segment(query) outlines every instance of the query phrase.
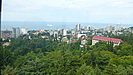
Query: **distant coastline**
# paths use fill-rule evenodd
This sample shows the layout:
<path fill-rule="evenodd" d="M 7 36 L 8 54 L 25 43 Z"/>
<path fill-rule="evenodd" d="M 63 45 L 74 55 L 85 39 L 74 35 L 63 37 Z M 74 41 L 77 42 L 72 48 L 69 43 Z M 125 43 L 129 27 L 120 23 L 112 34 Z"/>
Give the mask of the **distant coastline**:
<path fill-rule="evenodd" d="M 41 22 L 36 21 L 32 22 L 33 21 L 2 21 L 1 24 L 1 29 L 3 30 L 8 29 L 8 30 L 12 29 L 12 27 L 28 28 L 30 29 L 28 30 L 35 30 L 42 29 L 47 30 L 51 29 L 49 30 L 56 29 L 65 29 L 69 28 L 73 29 L 77 24 L 82 24 L 84 26 L 94 26 L 96 28 L 102 28 L 108 26 L 106 25 L 111 25 L 116 26 L 117 22 L 116 24 L 114 23 L 98 23 L 84 22 L 43 22 L 39 21 Z M 121 27 L 132 27 L 133 25 L 133 24 L 121 24 Z M 53 26 L 48 26 L 46 25 L 50 25 L 49 24 Z"/>

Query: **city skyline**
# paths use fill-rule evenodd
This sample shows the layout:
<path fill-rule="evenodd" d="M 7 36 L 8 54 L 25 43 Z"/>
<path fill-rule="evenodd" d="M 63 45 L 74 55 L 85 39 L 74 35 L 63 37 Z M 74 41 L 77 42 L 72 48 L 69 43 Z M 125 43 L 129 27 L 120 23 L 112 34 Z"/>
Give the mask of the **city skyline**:
<path fill-rule="evenodd" d="M 132 24 L 123 24 L 119 23 L 115 24 L 101 23 L 90 23 L 80 22 L 82 23 L 74 22 L 17 22 L 11 21 L 13 22 L 9 21 L 10 22 L 2 22 L 2 28 L 1 26 L 2 30 L 10 30 L 15 27 L 25 28 L 31 30 L 42 30 L 40 29 L 48 30 L 63 29 L 74 29 L 78 30 L 85 29 L 86 30 L 87 29 L 102 28 L 106 28 L 107 26 L 111 26 L 115 27 L 116 30 L 121 30 L 121 28 L 128 27 L 132 27 Z M 48 25 L 52 25 L 53 26 L 48 26 Z"/>
<path fill-rule="evenodd" d="M 133 24 L 133 1 L 131 0 L 113 0 L 109 1 L 103 0 L 98 1 L 94 0 L 57 0 L 38 0 L 40 1 L 32 0 L 27 0 L 29 1 L 21 0 L 3 0 L 2 17 L 2 21 L 36 21 L 53 22 L 88 22 L 105 23 L 112 23 Z"/>

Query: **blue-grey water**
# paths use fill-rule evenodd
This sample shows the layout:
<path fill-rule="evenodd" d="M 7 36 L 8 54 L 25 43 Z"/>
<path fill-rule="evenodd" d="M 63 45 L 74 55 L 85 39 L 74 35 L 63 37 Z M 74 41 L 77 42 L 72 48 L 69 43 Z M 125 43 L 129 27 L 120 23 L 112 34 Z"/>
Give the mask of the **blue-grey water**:
<path fill-rule="evenodd" d="M 12 27 L 27 28 L 29 29 L 27 30 L 38 30 L 42 29 L 46 30 L 59 29 L 74 29 L 77 24 L 82 24 L 82 26 L 94 26 L 96 28 L 103 28 L 109 25 L 116 26 L 116 24 L 112 23 L 96 23 L 82 22 L 29 22 L 15 21 L 5 21 L 1 22 L 1 29 L 4 30 L 6 29 L 11 30 L 12 28 Z M 121 27 L 129 27 L 133 26 L 133 24 L 121 24 Z M 54 25 L 52 26 L 46 26 L 48 25 Z"/>

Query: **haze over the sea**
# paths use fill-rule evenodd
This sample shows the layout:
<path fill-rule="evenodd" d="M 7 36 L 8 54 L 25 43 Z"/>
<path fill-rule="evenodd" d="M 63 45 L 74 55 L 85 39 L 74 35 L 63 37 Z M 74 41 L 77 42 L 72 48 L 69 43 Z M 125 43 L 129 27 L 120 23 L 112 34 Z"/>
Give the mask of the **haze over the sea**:
<path fill-rule="evenodd" d="M 116 26 L 116 24 L 112 23 L 96 23 L 82 22 L 31 22 L 17 21 L 3 21 L 2 24 L 2 30 L 9 29 L 7 30 L 11 30 L 13 26 L 14 27 L 27 28 L 30 30 L 34 30 L 45 29 L 46 30 L 51 29 L 49 30 L 54 29 L 74 29 L 77 24 L 82 24 L 82 26 L 92 26 L 96 28 L 103 28 L 109 25 Z M 121 27 L 129 27 L 133 26 L 133 24 L 121 24 Z M 52 26 L 49 26 L 50 25 Z"/>

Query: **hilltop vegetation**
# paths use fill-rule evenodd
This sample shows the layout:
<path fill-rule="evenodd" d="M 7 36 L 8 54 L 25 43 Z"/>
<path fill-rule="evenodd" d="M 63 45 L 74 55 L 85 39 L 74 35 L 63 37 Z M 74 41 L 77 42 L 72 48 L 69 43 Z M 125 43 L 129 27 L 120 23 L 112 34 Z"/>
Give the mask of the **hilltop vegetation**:
<path fill-rule="evenodd" d="M 88 40 L 88 45 L 84 47 L 80 47 L 80 40 L 76 41 L 78 42 L 72 43 L 60 42 L 56 40 L 52 41 L 53 38 L 44 39 L 46 38 L 40 38 L 28 39 L 21 37 L 18 38 L 13 40 L 9 46 L 3 48 L 1 44 L 0 47 L 0 70 L 2 75 L 133 75 L 133 38 L 133 34 L 129 34 L 131 35 L 123 36 L 124 35 L 119 36 L 115 36 L 111 35 L 110 37 L 118 38 L 123 40 L 125 42 L 123 42 L 118 46 L 113 47 L 113 45 L 112 44 L 108 44 L 105 42 L 99 41 L 96 45 L 92 46 L 90 45 L 91 39 Z"/>

